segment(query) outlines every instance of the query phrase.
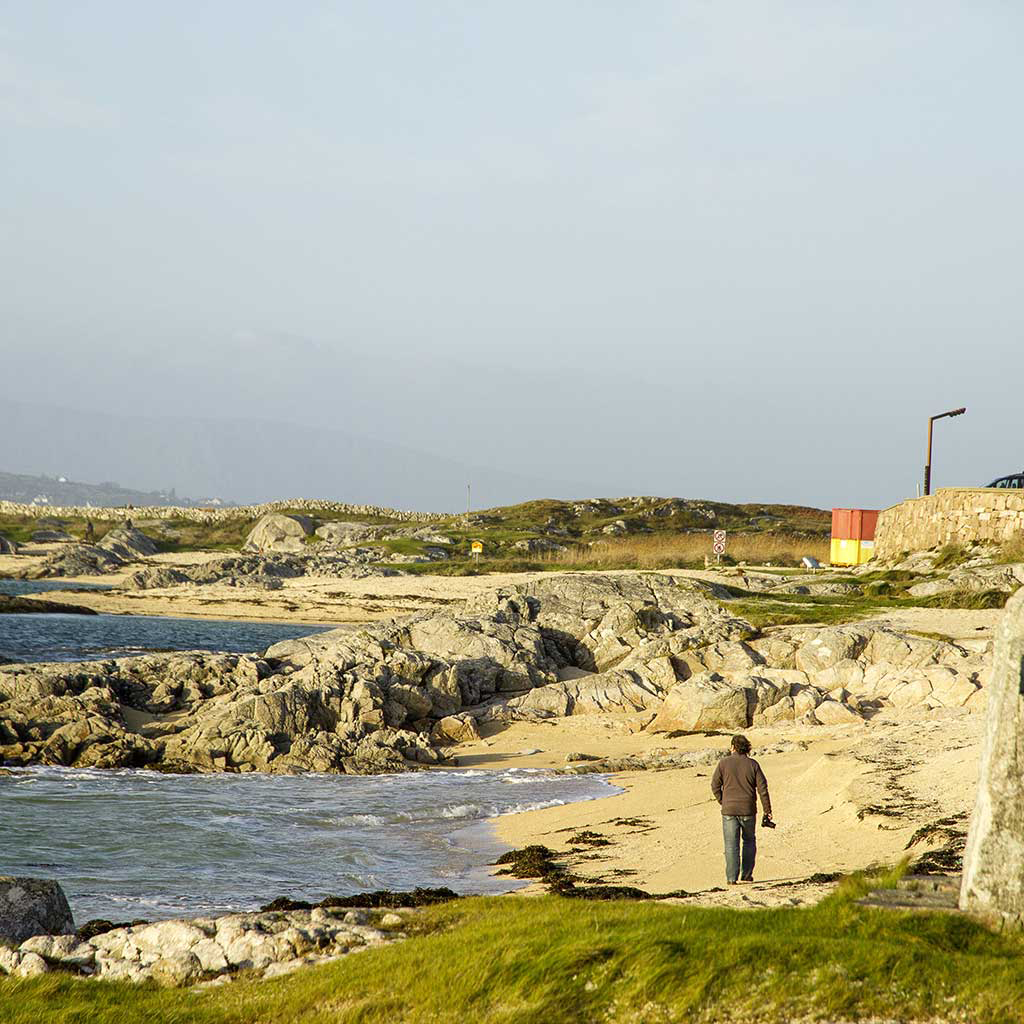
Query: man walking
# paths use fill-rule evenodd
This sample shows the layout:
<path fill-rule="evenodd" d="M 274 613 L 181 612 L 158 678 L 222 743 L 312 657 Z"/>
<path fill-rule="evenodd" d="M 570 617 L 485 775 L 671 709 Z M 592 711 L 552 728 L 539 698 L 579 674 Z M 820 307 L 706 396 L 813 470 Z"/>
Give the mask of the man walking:
<path fill-rule="evenodd" d="M 766 778 L 758 762 L 748 756 L 751 749 L 750 741 L 744 735 L 735 735 L 731 742 L 731 753 L 719 761 L 713 774 L 711 786 L 713 794 L 721 806 L 724 839 L 727 883 L 733 885 L 739 881 L 752 882 L 756 853 L 756 800 L 759 795 L 766 821 L 770 821 L 772 816 L 770 797 Z"/>

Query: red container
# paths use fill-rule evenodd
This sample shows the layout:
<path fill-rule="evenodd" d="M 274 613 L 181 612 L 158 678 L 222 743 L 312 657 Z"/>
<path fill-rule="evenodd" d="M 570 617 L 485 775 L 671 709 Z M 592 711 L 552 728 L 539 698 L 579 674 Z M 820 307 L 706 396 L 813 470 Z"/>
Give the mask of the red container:
<path fill-rule="evenodd" d="M 834 508 L 832 512 L 832 538 L 839 540 L 874 541 L 879 510 L 848 509 Z"/>

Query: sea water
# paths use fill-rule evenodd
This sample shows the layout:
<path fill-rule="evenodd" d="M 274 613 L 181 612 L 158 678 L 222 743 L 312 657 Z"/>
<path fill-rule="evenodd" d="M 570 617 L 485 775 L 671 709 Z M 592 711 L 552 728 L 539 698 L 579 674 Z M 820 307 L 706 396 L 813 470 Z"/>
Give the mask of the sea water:
<path fill-rule="evenodd" d="M 282 640 L 306 636 L 332 627 L 290 623 L 277 623 L 109 614 L 87 615 L 56 613 L 0 614 L 0 658 L 26 662 L 92 660 L 131 656 L 154 651 L 203 650 L 239 653 L 260 652 Z"/>
<path fill-rule="evenodd" d="M 500 815 L 611 795 L 619 791 L 598 776 L 563 776 L 532 770 L 452 770 L 376 776 L 220 774 L 176 776 L 136 770 L 110 771 L 41 767 L 18 769 L 0 779 L 0 874 L 56 878 L 65 890 L 78 924 L 97 917 L 118 921 L 207 915 L 255 909 L 281 895 L 308 900 L 380 889 L 447 886 L 462 894 L 506 891 L 520 883 L 490 874 L 488 867 L 500 849 L 483 820 Z"/>

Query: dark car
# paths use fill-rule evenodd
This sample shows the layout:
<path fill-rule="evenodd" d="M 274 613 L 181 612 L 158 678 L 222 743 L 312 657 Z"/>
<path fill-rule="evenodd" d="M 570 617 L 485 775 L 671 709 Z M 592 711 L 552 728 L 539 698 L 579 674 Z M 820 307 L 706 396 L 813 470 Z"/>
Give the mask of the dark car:
<path fill-rule="evenodd" d="M 989 484 L 988 487 L 993 488 L 1001 488 L 1019 489 L 1024 490 L 1024 472 L 1011 475 L 1000 478 Z"/>

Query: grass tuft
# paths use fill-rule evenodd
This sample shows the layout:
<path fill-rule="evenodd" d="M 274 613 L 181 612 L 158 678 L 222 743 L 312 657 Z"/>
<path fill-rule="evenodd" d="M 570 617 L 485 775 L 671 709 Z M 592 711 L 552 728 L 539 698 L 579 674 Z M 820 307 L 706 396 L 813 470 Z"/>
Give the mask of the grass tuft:
<path fill-rule="evenodd" d="M 933 568 L 938 569 L 954 567 L 963 563 L 970 557 L 963 545 L 952 543 L 948 543 L 939 550 L 933 564 Z"/>

